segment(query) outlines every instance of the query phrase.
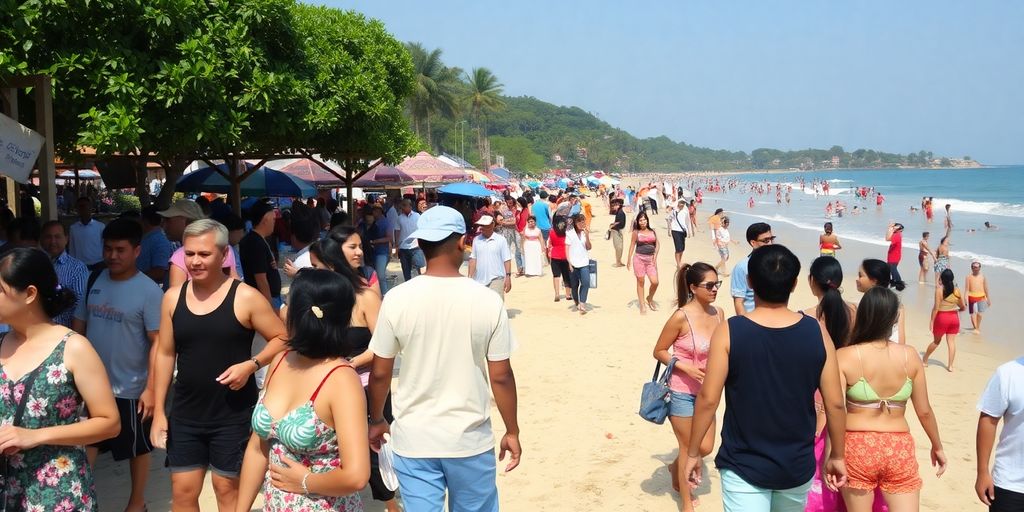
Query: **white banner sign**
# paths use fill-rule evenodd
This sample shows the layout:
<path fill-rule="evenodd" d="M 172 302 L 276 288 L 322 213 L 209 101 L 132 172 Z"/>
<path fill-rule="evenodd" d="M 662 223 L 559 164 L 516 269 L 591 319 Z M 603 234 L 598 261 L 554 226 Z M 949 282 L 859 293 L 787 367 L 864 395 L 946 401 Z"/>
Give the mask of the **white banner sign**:
<path fill-rule="evenodd" d="M 28 183 L 30 176 L 44 141 L 43 136 L 0 113 L 0 174 L 6 175 L 21 183 Z"/>

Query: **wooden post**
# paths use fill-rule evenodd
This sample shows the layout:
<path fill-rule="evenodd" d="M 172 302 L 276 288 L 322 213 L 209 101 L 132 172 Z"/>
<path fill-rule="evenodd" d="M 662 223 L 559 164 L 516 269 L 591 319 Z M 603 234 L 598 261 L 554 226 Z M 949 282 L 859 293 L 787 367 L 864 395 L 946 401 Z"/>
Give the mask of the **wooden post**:
<path fill-rule="evenodd" d="M 241 165 L 243 172 L 245 163 L 243 159 L 234 158 L 225 162 L 228 163 L 229 180 L 231 184 L 231 190 L 229 196 L 229 200 L 233 211 L 235 215 L 241 216 L 241 173 L 239 169 Z"/>
<path fill-rule="evenodd" d="M 37 161 L 37 165 L 39 172 L 40 200 L 42 205 L 41 210 L 41 218 L 47 221 L 58 219 L 58 213 L 56 195 L 56 181 L 54 146 L 53 137 L 54 133 L 52 113 L 52 81 L 50 77 L 45 75 L 36 75 L 36 87 L 34 91 L 36 108 L 36 131 L 44 137 L 44 143 Z"/>
<path fill-rule="evenodd" d="M 17 89 L 12 87 L 5 87 L 0 90 L 0 101 L 0 107 L 3 107 L 3 113 L 18 122 Z M 16 215 L 20 212 L 19 206 L 20 198 L 20 193 L 19 185 L 14 179 L 4 176 L 7 205 Z"/>

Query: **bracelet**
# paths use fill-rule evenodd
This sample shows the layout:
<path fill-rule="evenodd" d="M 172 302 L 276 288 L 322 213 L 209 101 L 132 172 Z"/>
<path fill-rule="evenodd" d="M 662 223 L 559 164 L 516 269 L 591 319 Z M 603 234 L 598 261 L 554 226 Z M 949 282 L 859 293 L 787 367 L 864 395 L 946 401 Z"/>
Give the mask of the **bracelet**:
<path fill-rule="evenodd" d="M 304 476 L 301 483 L 302 489 L 304 494 L 308 496 L 309 492 L 307 485 L 307 481 L 308 477 L 313 473 L 311 472 L 307 472 Z"/>
<path fill-rule="evenodd" d="M 262 366 L 259 361 L 257 357 L 253 357 L 249 360 L 252 362 L 256 365 L 256 369 L 258 370 L 262 368 Z"/>

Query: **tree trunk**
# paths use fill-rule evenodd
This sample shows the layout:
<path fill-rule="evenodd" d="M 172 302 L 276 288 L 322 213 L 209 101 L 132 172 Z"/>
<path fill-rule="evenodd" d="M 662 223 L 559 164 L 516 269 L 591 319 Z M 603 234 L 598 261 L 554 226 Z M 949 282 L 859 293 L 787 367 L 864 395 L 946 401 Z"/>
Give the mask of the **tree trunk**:
<path fill-rule="evenodd" d="M 135 179 L 135 194 L 139 199 L 141 208 L 149 207 L 150 201 L 149 189 L 147 181 L 148 174 L 147 163 L 147 157 L 140 156 L 132 159 L 131 165 Z M 141 152 L 142 155 L 147 155 L 147 152 Z"/>
<path fill-rule="evenodd" d="M 432 142 L 432 135 L 430 119 L 430 115 L 428 112 L 425 117 L 426 127 L 426 131 L 428 147 L 433 151 L 434 148 Z"/>
<path fill-rule="evenodd" d="M 165 180 L 160 193 L 156 199 L 156 205 L 161 210 L 169 208 L 172 202 L 175 191 L 175 186 L 177 181 L 183 174 L 190 161 L 180 157 L 172 157 L 169 159 L 160 161 L 160 163 L 164 170 Z"/>

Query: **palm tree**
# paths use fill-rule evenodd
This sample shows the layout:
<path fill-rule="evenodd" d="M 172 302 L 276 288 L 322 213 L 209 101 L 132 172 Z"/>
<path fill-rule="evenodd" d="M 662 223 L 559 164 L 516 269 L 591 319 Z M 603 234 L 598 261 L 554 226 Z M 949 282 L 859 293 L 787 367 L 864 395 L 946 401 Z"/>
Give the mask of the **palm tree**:
<path fill-rule="evenodd" d="M 467 89 L 465 98 L 471 117 L 475 120 L 477 127 L 478 148 L 482 157 L 484 168 L 489 168 L 490 164 L 489 142 L 486 133 L 486 121 L 487 115 L 499 111 L 506 106 L 501 97 L 503 86 L 488 68 L 473 68 L 471 72 L 466 74 Z"/>
<path fill-rule="evenodd" d="M 416 85 L 410 99 L 410 112 L 416 134 L 421 135 L 421 124 L 424 125 L 428 145 L 432 146 L 432 137 L 430 121 L 432 115 L 439 114 L 450 118 L 458 115 L 458 91 L 460 86 L 459 77 L 461 70 L 447 67 L 442 62 L 440 48 L 428 52 L 420 43 L 411 42 L 406 45 L 414 66 Z"/>

